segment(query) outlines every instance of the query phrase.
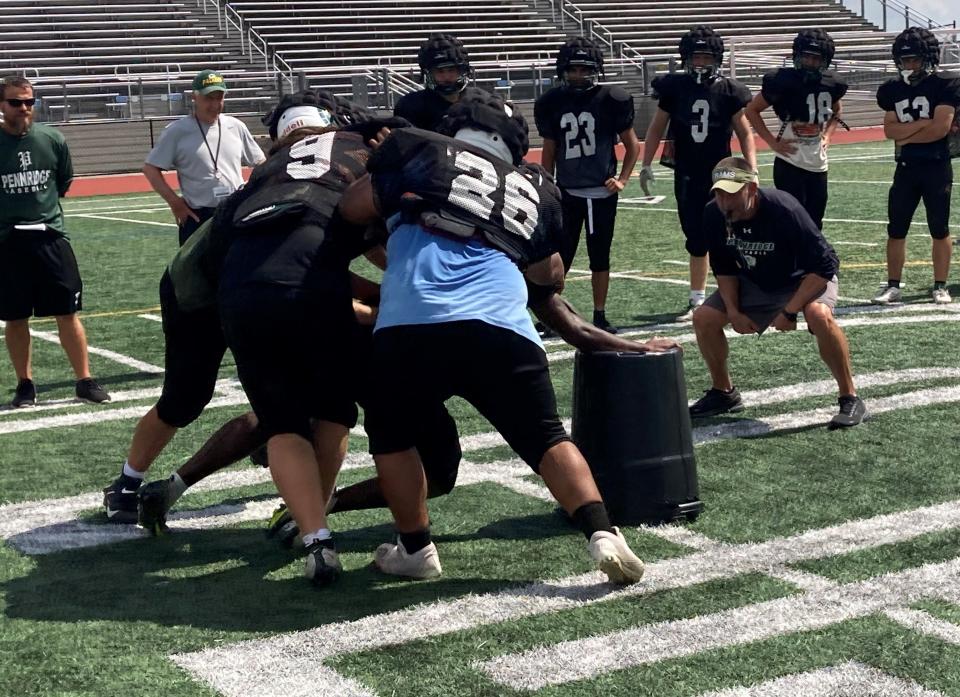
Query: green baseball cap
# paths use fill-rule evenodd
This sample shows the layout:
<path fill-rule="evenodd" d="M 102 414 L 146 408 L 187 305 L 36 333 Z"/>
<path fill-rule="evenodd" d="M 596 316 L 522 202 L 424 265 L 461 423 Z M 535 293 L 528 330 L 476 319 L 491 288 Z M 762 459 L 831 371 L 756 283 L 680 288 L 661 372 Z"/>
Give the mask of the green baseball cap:
<path fill-rule="evenodd" d="M 198 73 L 194 79 L 192 85 L 192 89 L 202 95 L 207 95 L 213 92 L 218 91 L 227 92 L 227 87 L 222 75 L 215 70 L 207 69 Z"/>

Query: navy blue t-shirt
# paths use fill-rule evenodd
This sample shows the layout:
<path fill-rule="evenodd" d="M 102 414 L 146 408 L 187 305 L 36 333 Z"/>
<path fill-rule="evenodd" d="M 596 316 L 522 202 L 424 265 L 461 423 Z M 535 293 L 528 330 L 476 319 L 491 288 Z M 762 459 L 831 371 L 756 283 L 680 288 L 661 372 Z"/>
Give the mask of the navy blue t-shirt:
<path fill-rule="evenodd" d="M 713 200 L 704 209 L 703 230 L 709 241 L 709 254 L 711 267 L 715 276 L 734 276 L 745 277 L 764 290 L 775 292 L 795 287 L 806 274 L 814 273 L 828 280 L 838 273 L 839 263 L 837 255 L 802 205 L 791 194 L 771 188 L 760 188 L 756 216 L 750 220 L 732 223 L 728 231 L 725 218 Z"/>

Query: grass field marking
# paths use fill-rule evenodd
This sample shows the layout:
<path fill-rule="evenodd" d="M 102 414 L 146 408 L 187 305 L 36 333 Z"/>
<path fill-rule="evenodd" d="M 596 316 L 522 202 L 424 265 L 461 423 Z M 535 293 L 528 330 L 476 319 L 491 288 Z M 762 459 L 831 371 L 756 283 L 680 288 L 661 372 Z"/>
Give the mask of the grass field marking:
<path fill-rule="evenodd" d="M 648 564 L 643 582 L 623 589 L 600 582 L 603 575 L 594 572 L 478 595 L 469 595 L 351 621 L 325 625 L 309 630 L 171 656 L 173 661 L 228 697 L 239 697 L 254 694 L 282 694 L 288 697 L 313 697 L 318 683 L 336 695 L 371 695 L 369 691 L 321 663 L 336 655 L 387 646 L 604 601 L 643 595 L 769 569 L 791 563 L 881 546 L 960 526 L 960 500 L 936 505 L 859 520 L 758 543 L 716 546 L 705 551 Z M 944 580 L 934 572 L 929 582 L 937 586 Z M 616 655 L 607 643 L 599 653 Z M 311 671 L 303 671 L 304 662 L 309 662 Z M 644 644 L 634 644 L 642 652 Z M 878 583 L 880 593 L 886 584 Z M 775 617 L 772 625 L 781 626 Z"/>
<path fill-rule="evenodd" d="M 116 363 L 130 367 L 142 372 L 156 374 L 161 374 L 165 371 L 162 367 L 144 362 L 117 352 L 88 345 L 87 350 L 88 354 L 104 357 Z M 55 333 L 30 329 L 31 336 L 60 345 L 59 336 Z"/>
<path fill-rule="evenodd" d="M 72 209 L 74 206 L 78 207 L 82 207 L 88 204 L 113 205 L 117 205 L 132 201 L 162 201 L 162 198 L 157 194 L 140 196 L 117 196 L 113 195 L 86 197 L 78 199 L 67 199 L 63 202 L 64 210 Z"/>
<path fill-rule="evenodd" d="M 716 425 L 699 426 L 693 429 L 693 439 L 695 444 L 702 445 L 726 439 L 753 437 L 777 432 L 827 424 L 837 410 L 836 405 L 817 409 L 779 415 L 756 420 L 750 419 L 739 419 L 720 428 Z M 960 386 L 923 389 L 885 397 L 865 399 L 868 412 L 875 415 L 897 410 L 915 408 L 937 404 L 960 402 Z M 862 428 L 870 428 L 868 423 Z"/>
<path fill-rule="evenodd" d="M 143 319 L 159 323 L 162 323 L 162 316 L 150 313 L 144 313 L 142 314 L 138 314 L 137 317 Z"/>
<path fill-rule="evenodd" d="M 855 661 L 850 661 L 838 665 L 802 673 L 792 674 L 751 686 L 738 687 L 703 693 L 697 697 L 853 697 L 945 697 L 941 692 L 925 688 L 910 680 L 890 675 L 877 669 Z"/>
<path fill-rule="evenodd" d="M 926 565 L 869 579 L 691 618 L 657 623 L 613 633 L 565 642 L 517 654 L 501 656 L 481 664 L 482 670 L 496 682 L 518 690 L 531 690 L 591 678 L 617 670 L 693 655 L 712 650 L 761 641 L 784 635 L 817 630 L 893 607 L 906 605 L 928 597 L 940 597 L 942 587 L 960 588 L 960 558 L 945 562 Z"/>
<path fill-rule="evenodd" d="M 99 215 L 119 213 L 154 213 L 162 211 L 169 211 L 169 207 L 165 205 L 156 207 L 147 207 L 139 206 L 131 208 L 113 208 L 109 207 L 78 210 L 64 210 L 65 217 L 85 217 L 88 215 L 95 214 Z"/>
<path fill-rule="evenodd" d="M 82 214 L 74 214 L 73 217 L 79 217 L 84 218 L 105 220 L 115 222 L 122 222 L 140 225 L 147 225 L 169 227 L 178 227 L 178 225 L 174 223 L 168 223 L 152 221 L 135 220 L 133 219 L 84 213 Z"/>
<path fill-rule="evenodd" d="M 922 634 L 935 637 L 947 643 L 960 646 L 960 626 L 938 618 L 924 611 L 907 608 L 896 608 L 884 612 L 887 617 L 907 628 Z"/>
<path fill-rule="evenodd" d="M 92 407 L 88 403 L 82 402 L 74 398 L 63 398 L 65 399 L 45 400 L 41 401 L 35 406 L 27 408 L 15 408 L 6 404 L 0 406 L 0 418 L 10 417 L 14 415 L 27 416 L 40 412 L 63 409 L 85 408 L 90 409 L 100 407 Z M 134 390 L 111 392 L 111 405 L 129 401 L 136 401 L 159 398 L 162 388 L 154 387 Z"/>
<path fill-rule="evenodd" d="M 849 241 L 840 240 L 830 243 L 834 246 L 852 246 L 871 247 L 875 247 L 880 246 L 880 243 L 871 242 L 867 242 Z"/>

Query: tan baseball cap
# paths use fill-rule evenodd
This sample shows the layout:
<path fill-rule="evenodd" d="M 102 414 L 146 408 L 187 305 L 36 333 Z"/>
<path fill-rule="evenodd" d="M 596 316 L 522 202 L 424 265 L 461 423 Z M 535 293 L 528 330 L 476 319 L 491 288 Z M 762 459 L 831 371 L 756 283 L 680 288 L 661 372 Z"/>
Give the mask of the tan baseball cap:
<path fill-rule="evenodd" d="M 710 191 L 718 189 L 732 194 L 740 191 L 747 183 L 759 183 L 758 173 L 751 168 L 745 159 L 737 157 L 728 157 L 720 161 L 712 171 L 712 178 L 713 184 Z"/>

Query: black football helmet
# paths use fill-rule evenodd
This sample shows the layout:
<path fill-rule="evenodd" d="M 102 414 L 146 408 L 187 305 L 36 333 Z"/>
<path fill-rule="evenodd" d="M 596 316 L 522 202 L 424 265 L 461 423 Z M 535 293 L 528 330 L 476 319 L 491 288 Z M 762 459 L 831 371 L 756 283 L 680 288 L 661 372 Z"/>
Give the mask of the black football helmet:
<path fill-rule="evenodd" d="M 804 79 L 810 81 L 819 81 L 823 71 L 827 69 L 833 60 L 835 49 L 835 45 L 831 36 L 825 31 L 821 29 L 804 29 L 799 32 L 793 41 L 792 56 L 794 67 L 803 74 Z M 819 68 L 811 68 L 804 65 L 802 59 L 804 54 L 818 55 L 821 59 L 821 64 Z"/>
<path fill-rule="evenodd" d="M 494 94 L 480 93 L 475 96 L 462 99 L 449 108 L 437 128 L 438 133 L 452 137 L 462 128 L 472 128 L 499 135 L 510 150 L 514 165 L 519 165 L 529 149 L 528 126 L 522 115 L 507 102 Z"/>
<path fill-rule="evenodd" d="M 900 33 L 894 41 L 892 49 L 893 59 L 905 82 L 909 84 L 915 84 L 931 73 L 935 72 L 940 60 L 940 44 L 936 36 L 926 28 L 918 27 L 911 27 Z M 902 60 L 909 57 L 921 59 L 921 68 L 916 71 L 906 71 L 903 67 Z"/>
<path fill-rule="evenodd" d="M 603 52 L 595 42 L 585 37 L 575 37 L 562 44 L 559 49 L 556 61 L 556 74 L 562 86 L 577 91 L 583 91 L 594 87 L 603 71 Z M 590 72 L 584 80 L 571 81 L 567 75 L 568 69 L 574 66 L 582 66 L 587 68 Z"/>
<path fill-rule="evenodd" d="M 468 79 L 472 73 L 468 53 L 463 44 L 459 39 L 449 34 L 434 34 L 421 46 L 418 52 L 418 62 L 426 87 L 444 95 L 456 94 L 465 89 Z M 446 84 L 437 83 L 432 74 L 432 69 L 454 67 L 460 72 L 458 78 L 454 83 Z"/>
<path fill-rule="evenodd" d="M 701 25 L 692 29 L 682 36 L 679 45 L 679 53 L 681 57 L 681 66 L 687 73 L 696 78 L 698 83 L 709 83 L 717 78 L 722 63 L 725 49 L 723 39 L 719 34 L 709 27 Z M 693 65 L 693 55 L 698 54 L 711 54 L 714 58 L 714 66 L 697 67 Z"/>

